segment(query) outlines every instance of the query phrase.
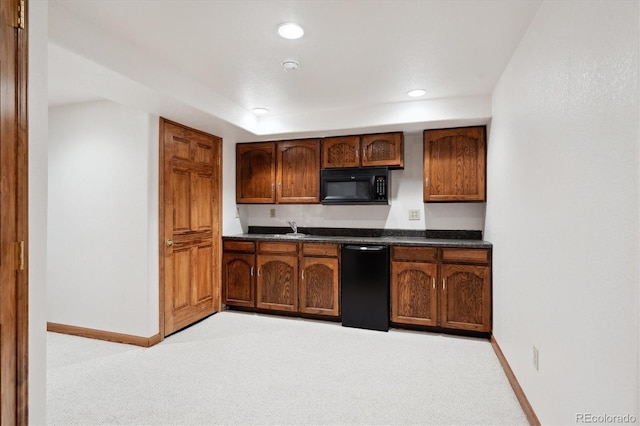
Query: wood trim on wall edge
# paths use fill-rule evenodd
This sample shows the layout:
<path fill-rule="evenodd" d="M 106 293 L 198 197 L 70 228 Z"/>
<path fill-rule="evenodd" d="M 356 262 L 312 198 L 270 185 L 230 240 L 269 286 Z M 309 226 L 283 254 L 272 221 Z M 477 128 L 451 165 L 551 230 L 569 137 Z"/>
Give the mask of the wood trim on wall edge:
<path fill-rule="evenodd" d="M 134 345 L 144 347 L 149 347 L 159 343 L 162 339 L 159 333 L 153 336 L 146 338 L 144 337 L 87 328 L 48 322 L 47 323 L 47 331 L 78 336 L 82 337 L 114 342 Z"/>
<path fill-rule="evenodd" d="M 491 335 L 490 340 L 492 346 L 514 392 L 528 421 L 531 426 L 540 426 L 541 424 L 527 398 L 510 366 L 501 349 L 497 341 L 493 335 Z"/>

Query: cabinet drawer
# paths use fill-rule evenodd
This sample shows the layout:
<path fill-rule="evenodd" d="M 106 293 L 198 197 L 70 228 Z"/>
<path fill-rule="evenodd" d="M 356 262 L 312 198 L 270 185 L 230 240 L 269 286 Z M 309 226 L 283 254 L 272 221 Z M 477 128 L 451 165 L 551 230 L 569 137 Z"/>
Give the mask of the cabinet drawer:
<path fill-rule="evenodd" d="M 251 253 L 255 253 L 255 241 L 245 241 L 227 240 L 223 242 L 223 251 L 230 251 Z"/>
<path fill-rule="evenodd" d="M 325 243 L 302 243 L 302 251 L 303 255 L 308 256 L 319 256 L 334 257 L 338 257 L 339 252 L 339 248 L 337 244 Z"/>
<path fill-rule="evenodd" d="M 424 261 L 432 262 L 437 260 L 437 249 L 432 247 L 399 246 L 392 246 L 392 260 L 419 261 L 417 262 Z"/>
<path fill-rule="evenodd" d="M 490 256 L 488 249 L 468 249 L 446 248 L 442 249 L 444 262 L 461 262 L 480 263 L 485 264 L 489 263 Z"/>
<path fill-rule="evenodd" d="M 294 254 L 298 253 L 298 243 L 285 242 L 258 241 L 258 249 L 259 253 L 283 253 Z"/>

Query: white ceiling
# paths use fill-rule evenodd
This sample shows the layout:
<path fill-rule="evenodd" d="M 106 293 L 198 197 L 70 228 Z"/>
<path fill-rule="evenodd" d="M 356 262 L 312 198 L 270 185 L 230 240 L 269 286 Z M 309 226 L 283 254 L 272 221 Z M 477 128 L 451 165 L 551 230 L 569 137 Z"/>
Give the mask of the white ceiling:
<path fill-rule="evenodd" d="M 221 126 L 240 137 L 353 129 L 358 128 L 419 128 L 435 122 L 487 121 L 490 115 L 490 94 L 540 5 L 540 0 L 427 1 L 413 0 L 380 1 L 372 0 L 315 1 L 233 0 L 49 0 L 49 105 L 55 105 L 104 98 L 210 128 Z M 275 26 L 286 21 L 298 22 L 306 32 L 300 40 L 285 40 L 276 35 Z M 299 70 L 285 73 L 280 63 L 289 58 L 300 62 Z M 427 90 L 426 96 L 415 100 L 405 94 L 415 87 Z M 270 114 L 258 117 L 250 111 L 255 107 L 269 108 Z"/>

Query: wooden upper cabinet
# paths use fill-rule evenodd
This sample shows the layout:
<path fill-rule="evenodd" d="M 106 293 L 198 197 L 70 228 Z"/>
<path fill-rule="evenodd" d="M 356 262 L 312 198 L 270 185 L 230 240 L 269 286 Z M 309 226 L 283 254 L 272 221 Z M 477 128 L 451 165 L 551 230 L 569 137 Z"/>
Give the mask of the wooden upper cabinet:
<path fill-rule="evenodd" d="M 324 138 L 322 144 L 322 168 L 376 167 L 403 168 L 403 132 L 398 132 L 377 134 L 333 137 Z"/>
<path fill-rule="evenodd" d="M 281 203 L 319 203 L 320 199 L 320 139 L 311 139 L 309 140 L 297 140 L 277 143 L 277 179 L 276 202 Z"/>
<path fill-rule="evenodd" d="M 360 139 L 361 147 L 361 164 L 363 167 L 372 166 L 380 167 L 385 166 L 393 168 L 404 168 L 403 156 L 404 151 L 403 144 L 403 132 L 395 132 L 390 133 L 362 135 Z"/>
<path fill-rule="evenodd" d="M 424 130 L 424 176 L 423 189 L 425 202 L 486 201 L 486 126 L 447 129 Z"/>
<path fill-rule="evenodd" d="M 275 143 L 252 143 L 248 144 L 236 144 L 236 203 L 274 203 L 276 199 L 275 192 L 276 164 Z"/>
<path fill-rule="evenodd" d="M 360 167 L 360 136 L 342 136 L 340 137 L 334 137 L 324 138 L 322 142 L 322 168 L 339 168 Z"/>

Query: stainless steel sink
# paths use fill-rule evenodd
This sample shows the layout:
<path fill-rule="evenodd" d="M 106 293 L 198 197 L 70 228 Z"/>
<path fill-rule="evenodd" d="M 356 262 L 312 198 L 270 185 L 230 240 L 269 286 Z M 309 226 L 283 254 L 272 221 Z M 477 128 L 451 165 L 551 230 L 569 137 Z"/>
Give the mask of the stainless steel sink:
<path fill-rule="evenodd" d="M 301 238 L 306 236 L 306 234 L 302 233 L 294 232 L 296 233 L 290 233 L 284 234 L 285 237 L 290 238 Z"/>
<path fill-rule="evenodd" d="M 301 238 L 306 236 L 306 234 L 300 233 L 288 233 L 284 234 L 272 234 L 271 236 L 275 238 L 290 239 L 294 239 Z"/>

